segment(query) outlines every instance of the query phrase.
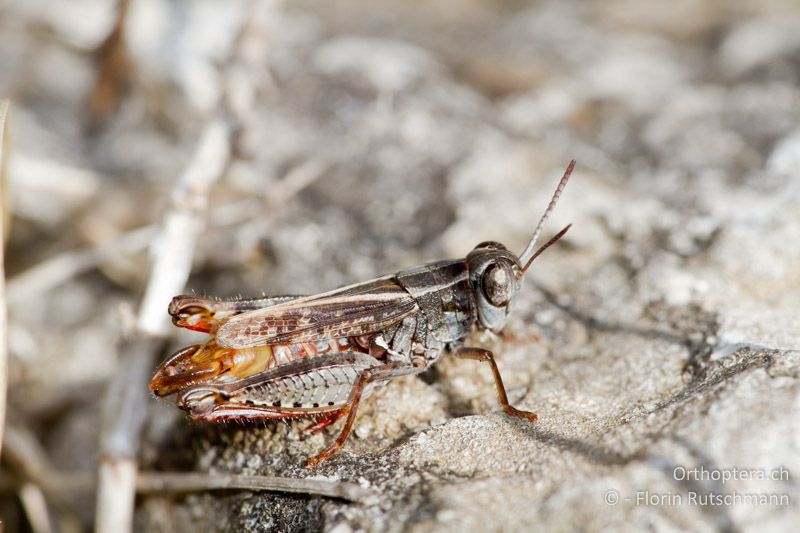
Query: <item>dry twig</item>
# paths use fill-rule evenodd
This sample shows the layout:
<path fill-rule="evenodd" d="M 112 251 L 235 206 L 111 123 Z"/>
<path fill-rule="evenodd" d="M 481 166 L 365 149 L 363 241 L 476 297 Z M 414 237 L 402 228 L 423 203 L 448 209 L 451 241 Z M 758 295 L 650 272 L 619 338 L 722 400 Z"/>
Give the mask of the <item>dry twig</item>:
<path fill-rule="evenodd" d="M 51 531 L 51 527 L 47 504 L 51 503 L 62 519 L 77 524 L 77 518 L 69 511 L 69 498 L 76 490 L 83 491 L 94 488 L 93 476 L 89 477 L 79 473 L 57 472 L 50 462 L 45 451 L 36 438 L 34 434 L 22 427 L 7 425 L 4 437 L 4 461 L 16 472 L 19 482 L 9 487 L 1 486 L 5 489 L 13 489 L 19 496 L 31 527 L 36 531 Z"/>
<path fill-rule="evenodd" d="M 158 225 L 147 225 L 126 233 L 118 238 L 111 241 L 87 248 L 66 251 L 43 261 L 14 276 L 8 281 L 7 294 L 9 302 L 19 302 L 36 296 L 44 294 L 65 282 L 81 274 L 94 268 L 99 264 L 120 254 L 133 253 L 143 250 L 150 244 L 157 233 Z"/>
<path fill-rule="evenodd" d="M 222 175 L 230 157 L 232 124 L 222 116 L 218 116 L 206 127 L 192 161 L 178 181 L 168 212 L 152 249 L 153 258 L 148 283 L 140 305 L 135 329 L 122 344 L 119 370 L 109 388 L 105 403 L 105 423 L 101 431 L 101 460 L 99 471 L 96 530 L 102 532 L 128 531 L 131 527 L 136 477 L 136 455 L 147 408 L 147 381 L 152 368 L 154 355 L 161 352 L 169 329 L 169 322 L 165 311 L 172 296 L 181 292 L 189 276 L 195 243 L 203 226 L 203 215 L 210 187 Z"/>
<path fill-rule="evenodd" d="M 96 526 L 97 532 L 122 532 L 131 530 L 137 472 L 136 455 L 145 418 L 147 402 L 146 384 L 153 364 L 153 355 L 162 351 L 169 325 L 165 310 L 172 296 L 182 291 L 190 272 L 195 244 L 204 222 L 202 214 L 206 207 L 209 189 L 225 170 L 231 156 L 235 127 L 235 112 L 242 113 L 247 109 L 228 100 L 235 91 L 227 86 L 213 118 L 205 129 L 193 158 L 178 182 L 161 231 L 152 249 L 153 257 L 149 278 L 139 310 L 135 331 L 122 345 L 119 371 L 109 388 L 106 400 L 106 422 L 101 431 L 101 461 L 99 469 Z M 244 19 L 225 70 L 241 67 L 238 63 L 253 43 L 248 37 L 263 19 L 258 12 L 260 2 L 254 2 L 254 13 Z M 220 77 L 226 80 L 225 72 Z"/>
<path fill-rule="evenodd" d="M 7 315 L 6 311 L 4 254 L 6 227 L 11 218 L 6 211 L 10 210 L 4 200 L 8 181 L 6 172 L 7 164 L 9 139 L 6 131 L 7 127 L 7 118 L 10 105 L 8 101 L 2 101 L 0 105 L 0 443 L 2 441 L 6 407 L 7 373 Z"/>
<path fill-rule="evenodd" d="M 96 125 L 117 107 L 120 97 L 120 93 L 130 75 L 130 63 L 125 42 L 125 21 L 130 5 L 130 0 L 118 0 L 116 17 L 111 31 L 97 52 L 98 76 L 92 91 L 89 102 L 89 115 L 92 123 Z"/>
<path fill-rule="evenodd" d="M 355 483 L 318 479 L 303 479 L 275 477 L 271 476 L 172 472 L 140 472 L 136 478 L 136 493 L 170 493 L 221 490 L 273 491 L 324 496 L 362 503 L 373 493 Z M 0 490 L 13 490 L 19 492 L 27 486 L 30 493 L 33 488 L 37 494 L 44 495 L 62 512 L 67 508 L 68 498 L 78 492 L 95 491 L 95 478 L 91 473 L 83 471 L 67 472 L 56 470 L 50 462 L 44 449 L 32 433 L 21 427 L 9 426 L 6 437 L 6 460 L 16 473 L 14 478 L 0 480 Z"/>
<path fill-rule="evenodd" d="M 48 513 L 46 501 L 41 488 L 31 483 L 25 483 L 19 490 L 19 497 L 28 519 L 31 528 L 34 533 L 49 533 L 54 530 Z"/>
<path fill-rule="evenodd" d="M 137 491 L 143 493 L 164 492 L 168 493 L 234 489 L 256 491 L 273 491 L 325 496 L 361 503 L 373 493 L 355 483 L 314 479 L 292 478 L 252 475 L 220 474 L 211 474 L 195 472 L 187 473 L 143 472 L 138 476 Z"/>
<path fill-rule="evenodd" d="M 103 262 L 121 255 L 138 253 L 146 248 L 153 240 L 158 230 L 158 225 L 150 224 L 131 230 L 114 239 L 93 246 L 65 251 L 45 260 L 10 278 L 6 287 L 7 300 L 13 303 L 44 294 L 71 279 L 96 267 Z M 289 200 L 322 176 L 327 167 L 323 160 L 314 159 L 289 170 L 283 178 L 267 191 L 262 201 L 252 198 L 217 207 L 213 209 L 208 217 L 208 225 L 214 227 L 240 224 L 264 215 L 264 211 L 272 213 L 284 206 Z"/>
<path fill-rule="evenodd" d="M 212 474 L 197 472 L 139 472 L 136 481 L 136 493 L 141 494 L 168 494 L 222 490 L 233 490 L 279 492 L 336 498 L 363 504 L 375 495 L 372 491 L 352 482 L 317 479 L 291 478 L 255 475 L 219 474 Z M 15 478 L 0 478 L 0 492 L 9 491 L 19 492 L 25 487 L 35 487 L 52 502 L 63 501 L 66 496 L 78 493 L 93 492 L 96 488 L 94 475 L 88 472 L 61 472 L 52 470 L 44 477 L 40 477 L 33 481 Z"/>

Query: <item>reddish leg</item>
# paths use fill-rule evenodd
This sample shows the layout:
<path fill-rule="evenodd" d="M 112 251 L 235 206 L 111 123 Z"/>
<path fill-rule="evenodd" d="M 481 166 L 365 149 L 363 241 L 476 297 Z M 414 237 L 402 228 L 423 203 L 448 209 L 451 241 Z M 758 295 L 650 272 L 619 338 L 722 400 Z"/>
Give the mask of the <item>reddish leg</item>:
<path fill-rule="evenodd" d="M 463 359 L 469 359 L 488 362 L 490 364 L 494 377 L 500 404 L 504 411 L 510 415 L 528 419 L 532 422 L 536 421 L 538 417 L 534 413 L 517 409 L 509 404 L 507 396 L 503 382 L 495 361 L 492 352 L 480 348 L 460 347 L 454 351 L 454 355 Z"/>
<path fill-rule="evenodd" d="M 341 410 L 339 411 L 335 411 L 314 422 L 303 429 L 303 434 L 307 435 L 311 435 L 316 434 L 320 432 L 325 428 L 337 421 L 343 414 Z"/>
<path fill-rule="evenodd" d="M 367 385 L 372 382 L 388 380 L 400 376 L 418 373 L 423 369 L 416 367 L 394 363 L 364 370 L 358 377 L 351 391 L 347 404 L 339 411 L 339 415 L 347 415 L 343 428 L 333 443 L 320 453 L 308 459 L 308 466 L 313 467 L 326 460 L 339 451 L 347 439 L 352 429 L 356 416 L 358 407 L 364 391 Z"/>

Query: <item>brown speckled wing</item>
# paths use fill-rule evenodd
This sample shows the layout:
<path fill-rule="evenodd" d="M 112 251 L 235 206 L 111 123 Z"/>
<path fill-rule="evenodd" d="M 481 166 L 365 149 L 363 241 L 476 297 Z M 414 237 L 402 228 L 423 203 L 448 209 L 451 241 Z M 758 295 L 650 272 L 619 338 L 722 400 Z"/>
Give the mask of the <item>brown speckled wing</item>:
<path fill-rule="evenodd" d="M 341 288 L 327 293 L 310 296 L 233 316 L 221 323 L 216 333 L 218 344 L 232 348 L 242 348 L 270 344 L 284 344 L 363 335 L 384 330 L 417 310 L 416 302 L 391 276 Z"/>

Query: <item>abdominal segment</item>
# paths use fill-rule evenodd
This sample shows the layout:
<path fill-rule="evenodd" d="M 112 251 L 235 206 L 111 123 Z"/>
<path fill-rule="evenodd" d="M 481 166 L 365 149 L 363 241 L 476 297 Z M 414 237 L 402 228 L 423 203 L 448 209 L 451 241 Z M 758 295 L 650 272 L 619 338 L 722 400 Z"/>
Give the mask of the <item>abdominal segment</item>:
<path fill-rule="evenodd" d="M 150 383 L 149 389 L 158 396 L 165 396 L 199 384 L 221 384 L 236 381 L 270 369 L 296 361 L 322 355 L 348 351 L 362 352 L 368 351 L 369 341 L 361 338 L 355 339 L 330 339 L 292 344 L 268 345 L 236 349 L 220 346 L 214 337 L 205 343 L 193 345 L 178 351 L 160 365 Z"/>

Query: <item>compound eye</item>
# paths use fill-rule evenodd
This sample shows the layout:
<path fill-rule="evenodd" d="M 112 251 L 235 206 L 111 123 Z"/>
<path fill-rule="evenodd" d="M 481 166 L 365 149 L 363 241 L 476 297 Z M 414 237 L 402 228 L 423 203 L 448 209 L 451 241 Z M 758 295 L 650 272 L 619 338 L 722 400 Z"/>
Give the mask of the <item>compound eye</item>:
<path fill-rule="evenodd" d="M 481 279 L 482 291 L 487 300 L 495 307 L 502 307 L 508 305 L 513 295 L 514 289 L 514 278 L 509 268 L 502 264 L 495 263 L 486 269 Z"/>

